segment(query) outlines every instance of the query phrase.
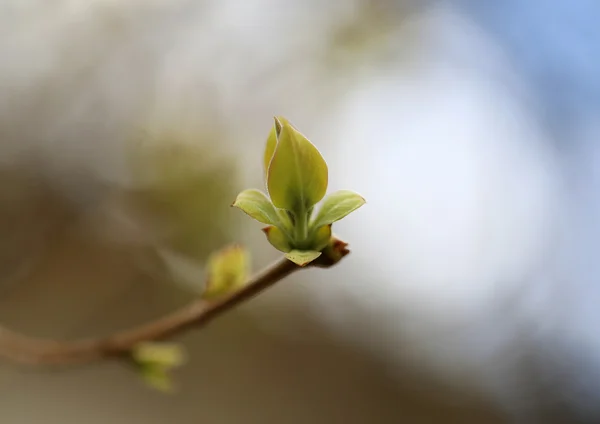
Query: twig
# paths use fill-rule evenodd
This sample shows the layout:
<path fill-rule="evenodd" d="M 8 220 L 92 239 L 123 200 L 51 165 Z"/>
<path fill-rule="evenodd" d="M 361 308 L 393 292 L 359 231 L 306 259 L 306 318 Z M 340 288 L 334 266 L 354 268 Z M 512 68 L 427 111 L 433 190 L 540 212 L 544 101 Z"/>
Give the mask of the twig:
<path fill-rule="evenodd" d="M 215 301 L 197 300 L 176 311 L 149 323 L 105 337 L 91 338 L 74 341 L 62 341 L 31 337 L 0 326 L 0 356 L 14 362 L 31 365 L 63 365 L 87 363 L 105 358 L 126 356 L 139 342 L 160 340 L 173 336 L 191 328 L 196 328 L 206 324 L 221 314 L 235 307 L 298 270 L 302 268 L 283 258 L 250 279 L 249 283 L 238 291 Z M 329 266 L 332 264 L 318 263 L 314 266 Z"/>

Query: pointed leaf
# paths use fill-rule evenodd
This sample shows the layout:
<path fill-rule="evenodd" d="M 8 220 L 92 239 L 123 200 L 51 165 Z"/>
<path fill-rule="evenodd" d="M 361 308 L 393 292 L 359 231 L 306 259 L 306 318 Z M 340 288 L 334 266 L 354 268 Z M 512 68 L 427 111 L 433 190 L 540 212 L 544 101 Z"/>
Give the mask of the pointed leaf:
<path fill-rule="evenodd" d="M 285 254 L 285 257 L 289 260 L 300 266 L 305 266 L 316 259 L 322 254 L 318 251 L 309 251 L 293 250 Z"/>
<path fill-rule="evenodd" d="M 318 228 L 314 235 L 311 248 L 317 251 L 322 251 L 329 244 L 332 234 L 331 223 Z"/>
<path fill-rule="evenodd" d="M 343 218 L 366 203 L 365 199 L 358 194 L 348 190 L 341 190 L 327 196 L 324 201 L 312 225 L 317 228 L 326 225 L 331 224 Z"/>
<path fill-rule="evenodd" d="M 202 296 L 205 299 L 212 299 L 234 291 L 242 287 L 247 282 L 249 267 L 249 255 L 247 251 L 240 246 L 235 245 L 224 249 L 212 255 L 208 261 L 208 278 L 205 290 Z"/>
<path fill-rule="evenodd" d="M 299 213 L 303 213 L 320 201 L 325 195 L 328 182 L 328 170 L 325 161 L 316 147 L 284 118 L 276 118 L 276 124 L 281 126 L 277 144 L 268 170 L 267 185 L 271 200 L 276 207 Z"/>
<path fill-rule="evenodd" d="M 240 209 L 254 219 L 262 223 L 272 225 L 279 225 L 279 217 L 277 211 L 267 196 L 267 195 L 259 190 L 253 189 L 242 191 L 238 196 L 232 206 Z"/>
<path fill-rule="evenodd" d="M 263 228 L 263 232 L 265 233 L 270 244 L 278 250 L 285 253 L 291 250 L 290 244 L 287 238 L 283 232 L 278 228 L 274 226 L 271 226 Z"/>
<path fill-rule="evenodd" d="M 277 145 L 277 126 L 278 125 L 274 124 L 267 139 L 264 154 L 264 171 L 265 179 L 267 178 L 269 166 L 274 153 L 275 149 Z"/>

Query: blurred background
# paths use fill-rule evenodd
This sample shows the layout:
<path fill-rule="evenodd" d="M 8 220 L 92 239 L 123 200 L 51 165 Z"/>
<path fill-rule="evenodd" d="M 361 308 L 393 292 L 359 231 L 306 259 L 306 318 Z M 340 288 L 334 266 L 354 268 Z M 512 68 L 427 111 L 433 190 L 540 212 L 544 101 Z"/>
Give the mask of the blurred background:
<path fill-rule="evenodd" d="M 178 338 L 190 351 L 191 362 L 177 373 L 178 393 L 168 396 L 150 390 L 126 367 L 112 362 L 48 370 L 0 363 L 0 422 L 13 424 L 46 423 L 393 423 L 595 423 L 600 421 L 599 260 L 600 172 L 600 120 L 600 6 L 592 0 L 541 0 L 490 2 L 467 0 L 351 0 L 334 2 L 254 0 L 2 1 L 0 10 L 0 322 L 29 334 L 66 339 L 105 334 L 153 319 L 190 301 L 201 284 L 204 261 L 210 252 L 236 241 L 250 247 L 255 270 L 277 257 L 254 221 L 228 207 L 240 189 L 262 186 L 262 150 L 275 114 L 287 117 L 320 148 L 330 167 L 330 191 L 345 188 L 360 192 L 369 203 L 337 225 L 334 231 L 351 244 L 352 254 L 335 269 L 302 272 L 209 326 Z"/>

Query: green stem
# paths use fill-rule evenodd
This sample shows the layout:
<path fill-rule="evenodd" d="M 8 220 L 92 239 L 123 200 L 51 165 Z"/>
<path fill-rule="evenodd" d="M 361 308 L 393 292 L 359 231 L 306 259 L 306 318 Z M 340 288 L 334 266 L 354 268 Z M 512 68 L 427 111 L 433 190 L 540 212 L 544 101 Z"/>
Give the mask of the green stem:
<path fill-rule="evenodd" d="M 308 215 L 303 207 L 296 216 L 296 223 L 295 227 L 296 231 L 295 238 L 297 243 L 301 245 L 307 240 L 308 236 Z"/>
<path fill-rule="evenodd" d="M 280 229 L 284 232 L 285 236 L 289 239 L 295 239 L 295 231 L 290 219 L 288 212 L 282 209 L 277 209 L 277 213 L 279 216 L 281 223 Z"/>

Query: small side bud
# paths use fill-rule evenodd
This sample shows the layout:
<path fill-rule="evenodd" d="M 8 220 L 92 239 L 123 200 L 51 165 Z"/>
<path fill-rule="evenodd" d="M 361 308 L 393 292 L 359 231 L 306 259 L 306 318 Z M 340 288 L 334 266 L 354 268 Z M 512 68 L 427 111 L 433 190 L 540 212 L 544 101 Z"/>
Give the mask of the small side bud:
<path fill-rule="evenodd" d="M 202 297 L 205 299 L 212 299 L 220 297 L 228 293 L 235 291 L 244 286 L 248 278 L 250 258 L 248 251 L 241 246 L 237 245 L 233 245 L 223 249 L 215 253 L 209 258 L 208 265 L 208 278 L 206 287 Z"/>
<path fill-rule="evenodd" d="M 349 244 L 335 237 L 332 237 L 328 246 L 322 251 L 322 255 L 313 264 L 314 266 L 322 268 L 328 268 L 338 263 L 342 259 L 350 253 L 350 251 L 347 247 Z"/>
<path fill-rule="evenodd" d="M 169 393 L 174 391 L 174 385 L 170 373 L 173 369 L 184 364 L 186 360 L 185 351 L 181 345 L 168 343 L 143 342 L 137 345 L 131 352 L 131 357 L 137 366 L 139 375 L 146 384 L 155 389 L 160 391 Z"/>

